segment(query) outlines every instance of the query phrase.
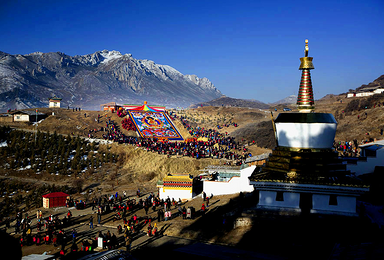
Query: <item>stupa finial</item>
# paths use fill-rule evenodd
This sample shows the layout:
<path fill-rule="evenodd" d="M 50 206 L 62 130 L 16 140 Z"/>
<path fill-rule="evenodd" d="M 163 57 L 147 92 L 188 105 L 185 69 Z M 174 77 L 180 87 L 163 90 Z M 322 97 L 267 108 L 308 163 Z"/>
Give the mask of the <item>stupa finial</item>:
<path fill-rule="evenodd" d="M 297 105 L 299 112 L 309 113 L 314 111 L 314 102 L 312 85 L 310 71 L 311 69 L 315 69 L 312 62 L 313 58 L 308 56 L 309 49 L 308 44 L 308 39 L 306 39 L 305 42 L 305 57 L 300 58 L 301 63 L 299 69 L 300 70 L 302 70 L 302 74 L 299 91 L 297 102 Z"/>
<path fill-rule="evenodd" d="M 305 57 L 300 58 L 301 62 L 299 69 L 301 70 L 306 69 L 314 69 L 313 63 L 312 62 L 313 58 L 312 57 L 308 57 L 309 48 L 308 43 L 308 39 L 306 39 L 305 42 Z"/>

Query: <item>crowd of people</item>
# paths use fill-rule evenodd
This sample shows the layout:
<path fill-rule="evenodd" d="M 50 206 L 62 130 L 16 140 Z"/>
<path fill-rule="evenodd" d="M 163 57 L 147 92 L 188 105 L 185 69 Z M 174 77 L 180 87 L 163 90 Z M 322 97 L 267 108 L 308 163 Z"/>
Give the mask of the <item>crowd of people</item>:
<path fill-rule="evenodd" d="M 34 245 L 38 246 L 44 244 L 53 244 L 54 246 L 61 245 L 61 251 L 64 252 L 65 245 L 67 244 L 67 238 L 70 237 L 63 229 L 71 225 L 71 218 L 72 214 L 69 209 L 68 212 L 62 220 L 56 215 L 55 217 L 51 214 L 43 218 L 41 210 L 37 210 L 36 215 L 36 224 L 32 224 L 32 218 L 26 212 L 24 216 L 21 212 L 17 213 L 14 226 L 14 234 L 20 234 L 20 246 L 30 246 Z M 6 228 L 11 228 L 9 218 L 6 225 Z M 32 229 L 36 229 L 35 233 Z"/>
<path fill-rule="evenodd" d="M 335 141 L 333 145 L 333 147 L 339 154 L 339 156 L 350 157 L 358 157 L 360 153 L 359 145 L 357 140 L 355 139 L 352 141 Z"/>
<path fill-rule="evenodd" d="M 109 231 L 105 233 L 98 232 L 96 236 L 92 237 L 83 234 L 86 232 L 80 232 L 81 240 L 81 248 L 78 247 L 79 241 L 79 235 L 74 227 L 78 222 L 72 215 L 70 207 L 61 219 L 58 215 L 49 214 L 43 217 L 42 211 L 38 209 L 32 224 L 32 218 L 26 214 L 24 215 L 20 212 L 16 215 L 14 227 L 15 235 L 20 234 L 20 242 L 21 246 L 38 246 L 44 244 L 50 244 L 56 246 L 60 246 L 60 254 L 63 255 L 68 252 L 75 252 L 80 250 L 87 251 L 91 251 L 98 246 L 99 237 L 103 239 L 103 248 L 112 249 L 125 245 L 128 251 L 133 240 L 143 232 L 150 237 L 159 235 L 162 231 L 158 230 L 157 223 L 168 220 L 181 215 L 184 219 L 191 210 L 183 207 L 180 198 L 178 201 L 168 198 L 164 200 L 159 198 L 159 194 L 155 195 L 152 193 L 145 197 L 141 195 L 140 190 L 138 190 L 135 197 L 128 197 L 126 193 L 120 194 L 118 193 L 96 197 L 86 203 L 87 207 L 91 207 L 92 211 L 96 210 L 98 224 L 102 224 L 111 221 L 119 221 L 116 234 Z M 94 215 L 89 215 L 89 228 L 94 229 Z M 171 209 L 178 209 L 176 214 L 171 214 Z M 10 220 L 8 219 L 6 227 L 10 229 Z M 151 217 L 148 213 L 156 213 L 155 217 Z M 144 210 L 145 214 L 140 214 L 140 210 Z M 68 202 L 67 207 L 74 206 Z M 107 218 L 102 222 L 102 216 Z M 68 243 L 71 246 L 65 250 Z"/>
<path fill-rule="evenodd" d="M 360 145 L 376 141 L 372 138 L 366 138 L 368 139 L 364 139 L 359 143 L 357 139 L 355 139 L 351 141 L 334 141 L 333 148 L 338 152 L 339 156 L 346 157 L 359 157 L 360 155 L 361 150 L 358 145 Z"/>
<path fill-rule="evenodd" d="M 239 142 L 236 142 L 234 137 L 230 137 L 227 132 L 224 134 L 220 133 L 214 129 L 206 129 L 199 127 L 192 127 L 184 117 L 179 117 L 185 129 L 189 132 L 192 137 L 182 142 L 170 142 L 167 140 L 155 138 L 144 138 L 132 136 L 127 136 L 121 132 L 117 123 L 109 118 L 106 121 L 105 128 L 99 129 L 103 131 L 102 137 L 106 140 L 133 145 L 149 151 L 170 156 L 174 155 L 179 156 L 189 156 L 197 159 L 202 158 L 225 159 L 234 161 L 234 164 L 241 165 L 243 161 L 251 155 L 246 147 L 239 144 Z M 204 137 L 204 141 L 200 139 Z"/>

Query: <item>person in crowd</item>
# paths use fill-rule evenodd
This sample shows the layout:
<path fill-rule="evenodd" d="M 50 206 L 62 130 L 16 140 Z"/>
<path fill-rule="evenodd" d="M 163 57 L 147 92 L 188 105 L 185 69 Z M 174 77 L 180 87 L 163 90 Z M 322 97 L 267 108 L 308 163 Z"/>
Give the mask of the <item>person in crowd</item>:
<path fill-rule="evenodd" d="M 93 216 L 90 216 L 89 221 L 90 230 L 91 229 L 95 228 L 93 226 L 93 218 L 94 220 Z"/>

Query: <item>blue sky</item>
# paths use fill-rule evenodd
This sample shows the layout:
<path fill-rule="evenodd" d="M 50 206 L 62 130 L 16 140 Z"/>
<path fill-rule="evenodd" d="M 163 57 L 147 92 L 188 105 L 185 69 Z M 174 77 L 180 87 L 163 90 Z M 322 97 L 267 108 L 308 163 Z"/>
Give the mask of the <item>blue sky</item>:
<path fill-rule="evenodd" d="M 264 1 L 228 1 L 224 0 L 218 1 L 137 1 L 90 1 L 86 0 L 78 1 L 62 0 L 46 1 L 26 1 L 8 0 L 0 2 L 0 51 L 15 54 L 26 54 L 37 51 L 46 52 L 63 52 L 69 55 L 82 55 L 105 49 L 119 51 L 123 54 L 130 53 L 137 59 L 148 59 L 160 64 L 170 65 L 184 74 L 195 74 L 200 77 L 206 77 L 227 96 L 238 98 L 255 99 L 265 102 L 273 102 L 298 92 L 300 79 L 299 58 L 304 55 L 304 39 L 309 39 L 309 56 L 315 57 L 313 61 L 315 68 L 312 72 L 315 99 L 320 98 L 327 94 L 338 94 L 371 82 L 384 73 L 384 0 L 344 1 Z"/>

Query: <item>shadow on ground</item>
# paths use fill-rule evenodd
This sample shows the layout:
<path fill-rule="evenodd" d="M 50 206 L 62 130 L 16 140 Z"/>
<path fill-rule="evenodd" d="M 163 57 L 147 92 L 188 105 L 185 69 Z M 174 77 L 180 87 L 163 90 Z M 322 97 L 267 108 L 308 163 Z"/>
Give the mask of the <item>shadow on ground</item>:
<path fill-rule="evenodd" d="M 198 240 L 230 245 L 239 249 L 250 250 L 262 254 L 284 258 L 307 259 L 340 259 L 350 258 L 354 259 L 354 255 L 358 255 L 365 259 L 372 257 L 384 260 L 384 241 L 381 230 L 367 219 L 356 217 L 313 215 L 282 215 L 278 212 L 268 213 L 255 209 L 257 199 L 255 194 L 248 194 L 248 196 L 240 196 L 233 199 L 228 204 L 216 207 L 212 202 L 208 212 L 186 228 L 181 230 L 181 234 L 189 234 Z M 234 221 L 240 217 L 251 218 L 251 226 L 234 228 Z M 234 236 L 238 238 L 233 240 Z"/>

